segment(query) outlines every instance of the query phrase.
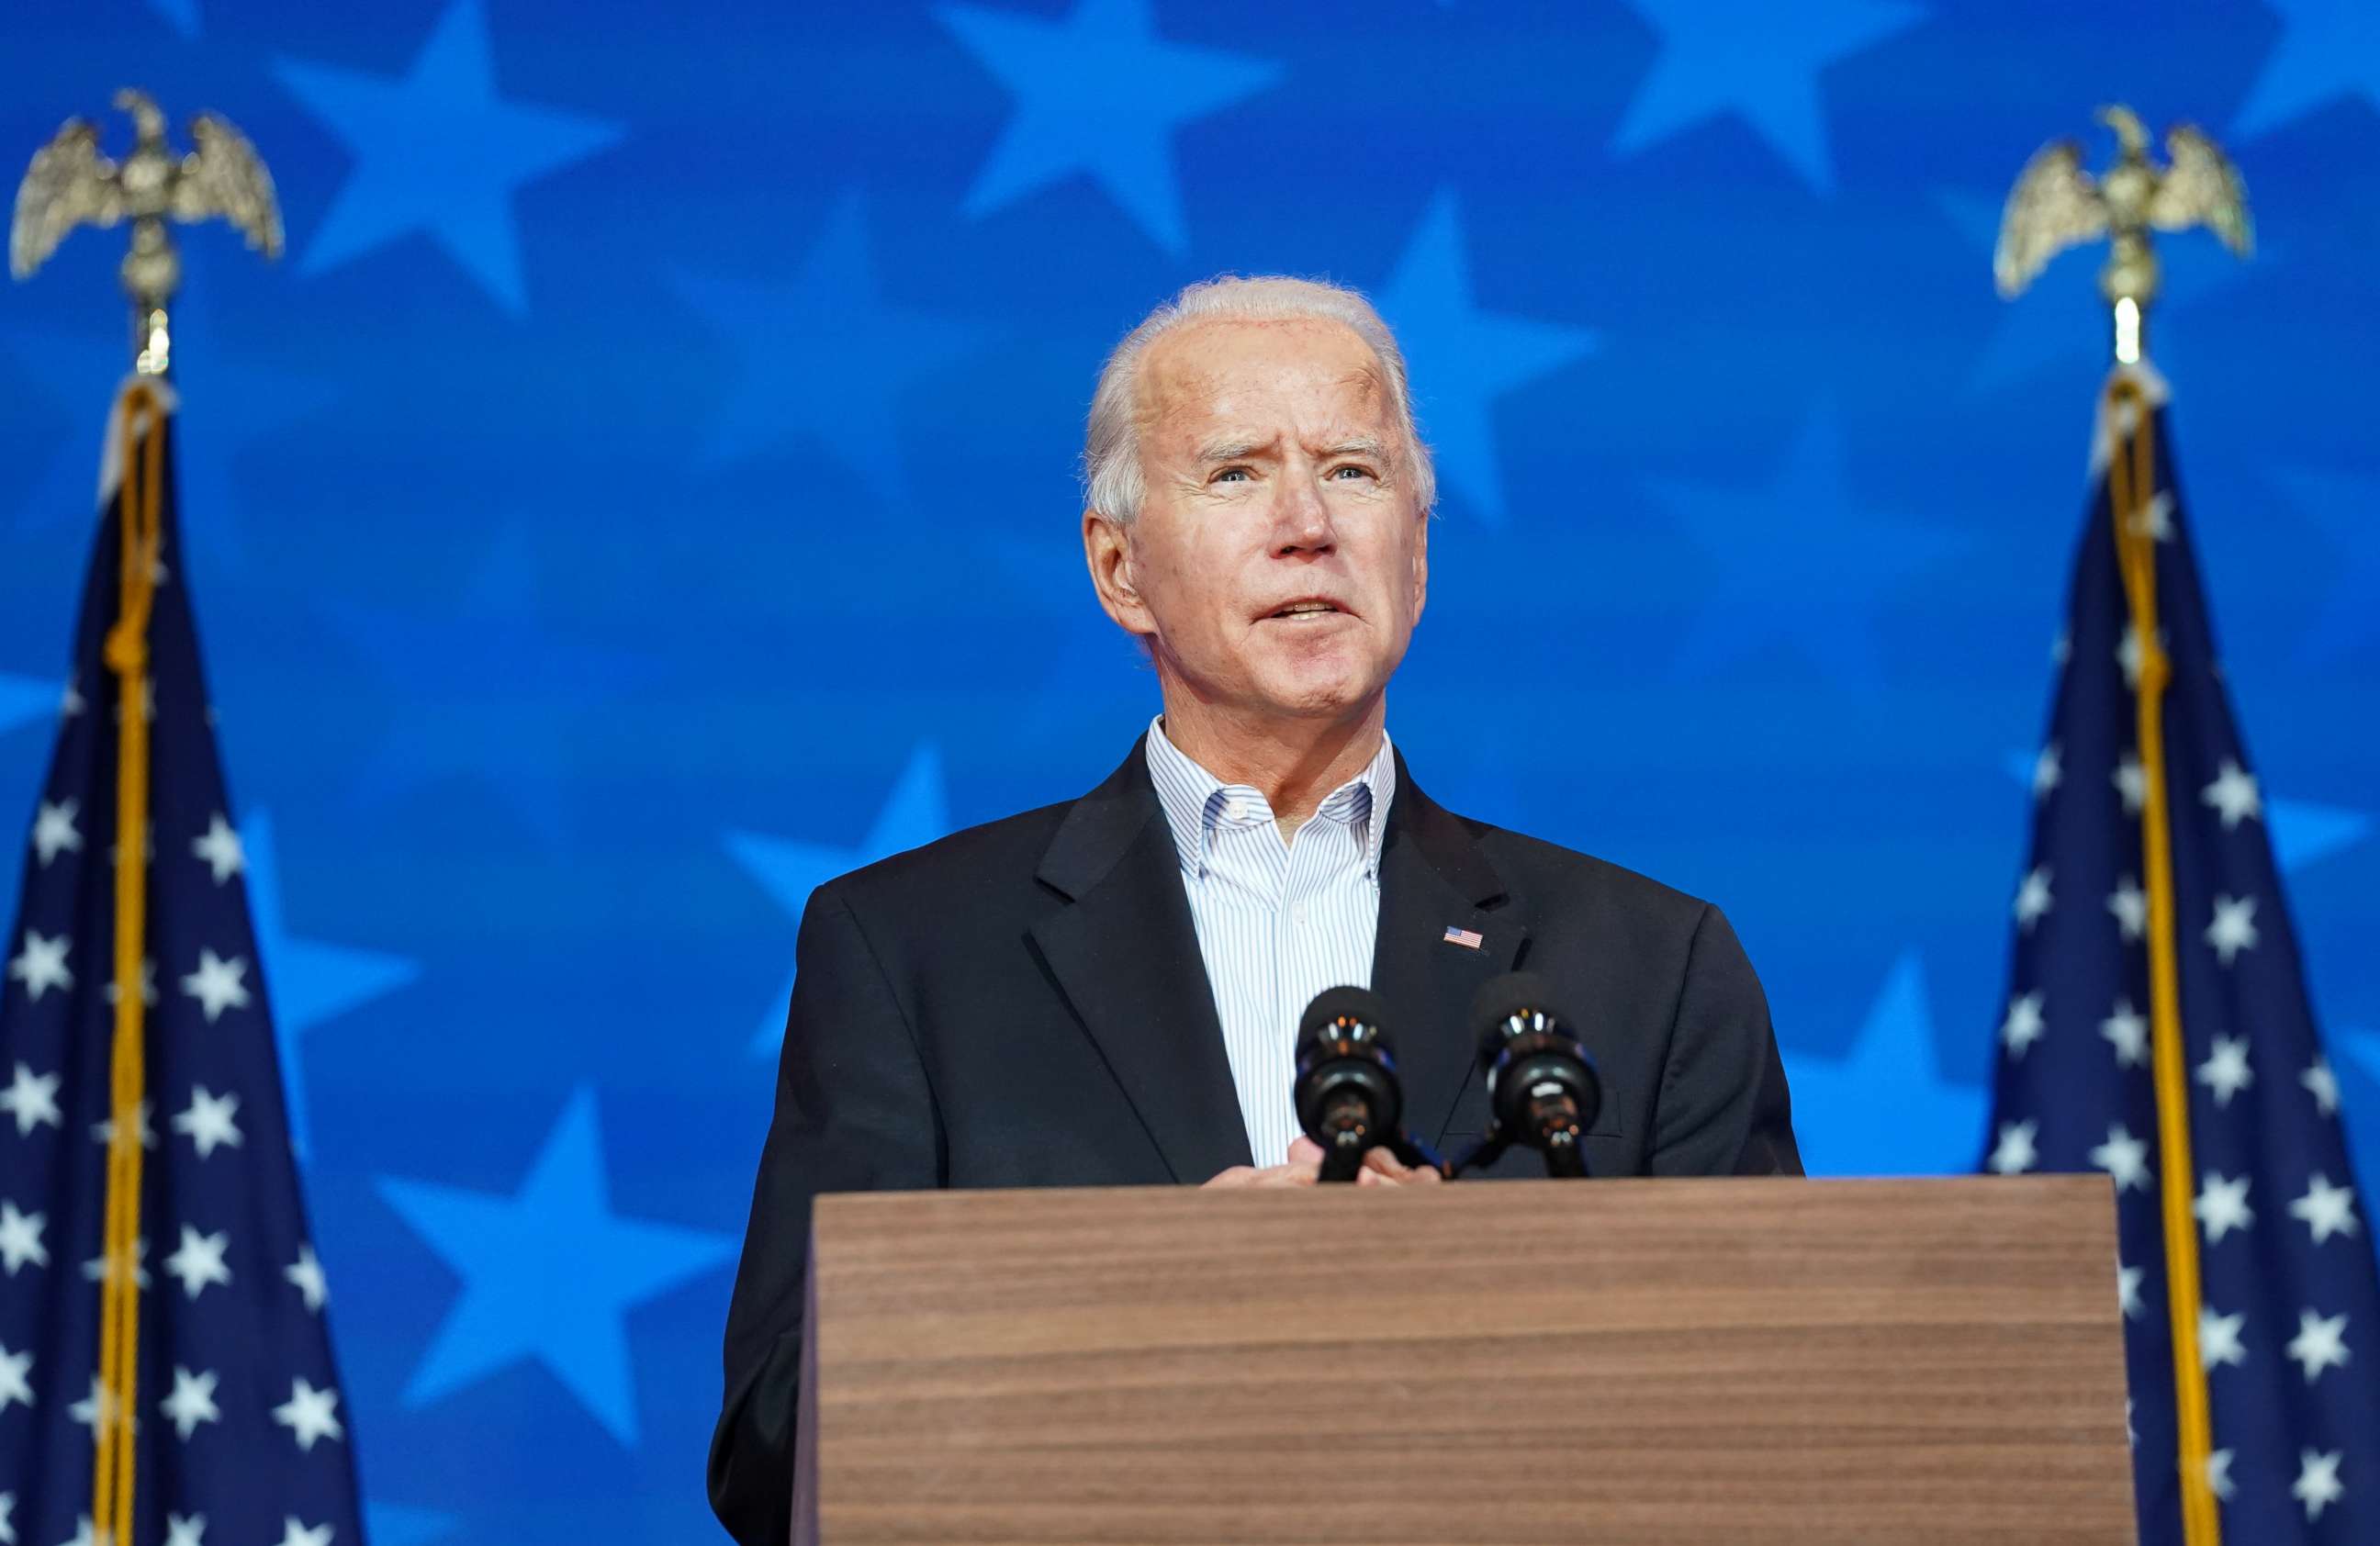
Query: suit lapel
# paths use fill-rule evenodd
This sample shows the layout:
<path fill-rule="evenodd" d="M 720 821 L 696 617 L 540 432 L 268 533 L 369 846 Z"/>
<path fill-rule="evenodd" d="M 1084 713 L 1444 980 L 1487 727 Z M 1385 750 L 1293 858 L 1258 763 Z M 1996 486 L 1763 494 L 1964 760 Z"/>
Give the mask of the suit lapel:
<path fill-rule="evenodd" d="M 1148 775 L 1143 750 L 1137 743 L 1122 767 L 1070 811 L 1043 859 L 1038 877 L 1073 902 L 1033 924 L 1030 933 L 1047 966 L 1133 1105 L 1177 1181 L 1196 1184 L 1230 1166 L 1252 1163 L 1243 1117 L 1180 873 L 1177 850 Z"/>
<path fill-rule="evenodd" d="M 1527 936 L 1526 921 L 1464 823 L 1437 804 L 1414 785 L 1400 755 L 1380 864 L 1380 902 L 1372 983 L 1392 1014 L 1399 1065 L 1406 1094 L 1408 1129 L 1424 1142 L 1438 1144 L 1471 1076 L 1474 1030 L 1467 1022 L 1471 999 L 1482 983 L 1512 968 Z M 1471 931 L 1482 938 L 1476 949 L 1448 940 L 1449 928 Z"/>

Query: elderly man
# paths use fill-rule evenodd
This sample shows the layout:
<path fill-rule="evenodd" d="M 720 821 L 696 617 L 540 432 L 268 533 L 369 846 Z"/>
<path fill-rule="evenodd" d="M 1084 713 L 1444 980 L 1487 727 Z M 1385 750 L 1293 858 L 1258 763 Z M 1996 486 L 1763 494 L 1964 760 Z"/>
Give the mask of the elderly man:
<path fill-rule="evenodd" d="M 1191 1183 L 1232 1187 L 1312 1184 L 1320 1152 L 1300 1135 L 1291 1099 L 1293 1035 L 1301 1009 L 1323 987 L 1368 982 L 1393 1009 L 1411 1127 L 1425 1140 L 1452 1145 L 1482 1130 L 1488 1111 L 1463 1013 L 1478 984 L 1520 966 L 1549 979 L 1600 1065 L 1608 1097 L 1585 1146 L 1596 1175 L 1798 1173 L 1784 1080 L 1759 982 L 1718 910 L 1606 863 L 1448 813 L 1420 790 L 1386 734 L 1386 690 L 1426 602 L 1432 477 L 1397 343 L 1360 295 L 1304 280 L 1227 278 L 1189 287 L 1131 332 L 1105 365 L 1089 417 L 1082 539 L 1099 602 L 1152 657 L 1163 710 L 1113 773 L 1083 798 L 971 829 L 821 886 L 804 915 L 777 1097 L 726 1333 L 726 1398 L 710 1453 L 710 1492 L 722 1521 L 747 1546 L 786 1539 L 809 1206 L 819 1192 L 864 1189 Z M 1376 1152 L 1361 1179 L 1376 1186 L 1436 1182 Z"/>

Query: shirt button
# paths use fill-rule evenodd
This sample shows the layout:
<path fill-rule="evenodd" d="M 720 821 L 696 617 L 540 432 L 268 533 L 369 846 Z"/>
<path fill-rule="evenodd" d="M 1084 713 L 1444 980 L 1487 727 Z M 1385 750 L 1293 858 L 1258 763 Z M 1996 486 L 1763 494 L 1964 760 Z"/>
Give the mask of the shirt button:
<path fill-rule="evenodd" d="M 1306 909 L 1304 903 L 1293 904 L 1291 910 L 1291 919 L 1293 925 L 1303 927 L 1306 919 Z"/>

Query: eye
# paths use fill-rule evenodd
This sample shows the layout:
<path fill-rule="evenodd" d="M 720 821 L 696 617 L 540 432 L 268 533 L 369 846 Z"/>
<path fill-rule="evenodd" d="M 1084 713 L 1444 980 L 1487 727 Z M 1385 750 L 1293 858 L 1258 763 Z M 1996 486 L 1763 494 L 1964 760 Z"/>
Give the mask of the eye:
<path fill-rule="evenodd" d="M 1355 464 L 1345 464 L 1331 469 L 1330 477 L 1335 478 L 1343 473 L 1352 473 L 1366 479 L 1378 476 L 1368 467 Z"/>
<path fill-rule="evenodd" d="M 1228 480 L 1245 481 L 1251 475 L 1248 468 L 1237 466 L 1222 468 L 1210 477 L 1210 482 L 1222 482 Z"/>

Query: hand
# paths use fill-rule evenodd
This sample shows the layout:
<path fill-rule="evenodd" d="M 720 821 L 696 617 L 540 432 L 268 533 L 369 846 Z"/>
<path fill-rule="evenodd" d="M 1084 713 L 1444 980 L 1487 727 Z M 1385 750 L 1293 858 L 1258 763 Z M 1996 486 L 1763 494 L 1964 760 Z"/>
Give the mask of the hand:
<path fill-rule="evenodd" d="M 1309 1138 L 1301 1136 L 1293 1141 L 1283 1163 L 1268 1167 L 1236 1166 L 1220 1173 L 1203 1185 L 1211 1189 L 1241 1189 L 1257 1187 L 1309 1186 L 1317 1183 L 1324 1151 Z M 1444 1178 L 1435 1169 L 1407 1167 L 1385 1148 L 1369 1150 L 1355 1180 L 1358 1185 L 1428 1185 L 1440 1183 Z"/>

